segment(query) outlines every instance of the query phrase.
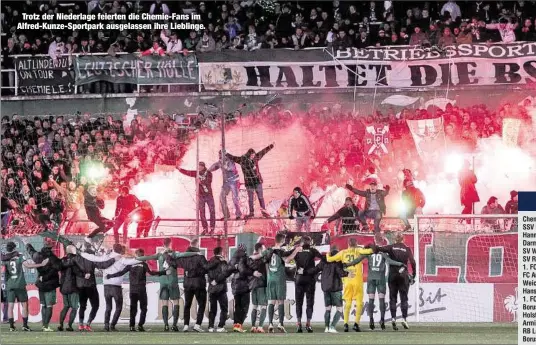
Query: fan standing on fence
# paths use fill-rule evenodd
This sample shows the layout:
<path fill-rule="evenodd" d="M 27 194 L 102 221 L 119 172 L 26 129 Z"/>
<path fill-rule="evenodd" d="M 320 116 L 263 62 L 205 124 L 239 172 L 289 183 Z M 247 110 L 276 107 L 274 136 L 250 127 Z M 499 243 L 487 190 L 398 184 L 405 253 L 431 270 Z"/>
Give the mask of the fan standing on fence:
<path fill-rule="evenodd" d="M 134 195 L 129 193 L 128 187 L 124 186 L 120 188 L 120 195 L 116 201 L 116 207 L 114 221 L 114 237 L 115 243 L 119 243 L 119 229 L 123 226 L 123 236 L 125 243 L 127 237 L 129 222 L 125 223 L 126 220 L 128 220 L 128 215 L 138 207 L 141 205 L 140 200 Z"/>
<path fill-rule="evenodd" d="M 209 206 L 210 222 L 210 234 L 213 234 L 215 229 L 215 206 L 212 188 L 212 173 L 206 167 L 205 162 L 199 162 L 198 167 L 199 171 L 187 170 L 178 167 L 177 169 L 184 175 L 195 178 L 198 174 L 199 182 L 199 199 L 198 201 L 199 215 L 203 229 L 202 235 L 206 235 L 208 232 L 208 224 L 206 218 L 206 211 L 205 204 Z"/>
<path fill-rule="evenodd" d="M 274 148 L 275 143 L 273 143 L 258 152 L 251 148 L 243 155 L 239 157 L 226 153 L 227 157 L 236 163 L 241 165 L 245 181 L 246 188 L 248 193 L 249 208 L 250 212 L 247 218 L 252 218 L 254 215 L 254 193 L 258 194 L 257 195 L 263 216 L 268 217 L 268 215 L 265 210 L 266 208 L 263 193 L 263 185 L 262 187 L 263 180 L 259 168 L 258 163 L 268 152 Z"/>
<path fill-rule="evenodd" d="M 368 226 L 366 223 L 366 219 L 374 219 L 374 233 L 380 233 L 380 223 L 382 218 L 386 213 L 386 208 L 385 197 L 389 194 L 390 188 L 387 184 L 384 190 L 378 189 L 376 180 L 372 180 L 369 184 L 370 188 L 364 191 L 359 190 L 350 185 L 346 184 L 345 188 L 358 195 L 366 198 L 365 209 L 359 212 L 359 218 L 364 231 L 368 230 Z"/>
<path fill-rule="evenodd" d="M 328 230 L 328 223 L 332 222 L 336 220 L 342 219 L 342 225 L 341 230 L 342 234 L 356 233 L 359 227 L 355 222 L 360 219 L 358 218 L 359 210 L 358 206 L 354 204 L 351 197 L 346 197 L 344 206 L 326 220 L 322 226 L 322 230 Z"/>
<path fill-rule="evenodd" d="M 303 193 L 300 187 L 295 187 L 292 195 L 289 201 L 289 219 L 294 219 L 294 210 L 296 213 L 296 231 L 300 233 L 302 229 L 305 225 L 305 230 L 308 234 L 310 232 L 311 222 L 315 217 L 315 213 L 313 208 L 307 196 L 303 194 Z"/>
<path fill-rule="evenodd" d="M 100 233 L 104 233 L 110 229 L 113 225 L 113 222 L 103 217 L 100 210 L 104 208 L 104 200 L 98 197 L 97 192 L 97 186 L 93 185 L 92 186 L 88 186 L 84 193 L 84 204 L 88 220 L 96 224 L 98 227 L 85 238 L 86 242 L 91 243 L 93 238 Z"/>
<path fill-rule="evenodd" d="M 220 149 L 219 154 L 219 161 L 215 163 L 209 168 L 209 172 L 213 172 L 221 168 L 223 181 L 220 198 L 222 211 L 226 219 L 230 218 L 227 202 L 227 196 L 231 191 L 235 210 L 236 220 L 241 219 L 242 215 L 239 202 L 239 176 L 235 163 L 226 156 L 222 156 L 222 152 Z"/>
<path fill-rule="evenodd" d="M 404 187 L 405 189 L 402 193 L 402 210 L 400 217 L 405 226 L 404 231 L 411 230 L 411 226 L 408 220 L 409 218 L 413 218 L 415 214 L 421 214 L 423 208 L 425 204 L 425 196 L 419 188 L 415 187 L 412 180 L 406 179 L 404 182 Z"/>
<path fill-rule="evenodd" d="M 474 172 L 470 167 L 470 163 L 466 160 L 462 169 L 459 173 L 458 179 L 460 186 L 460 202 L 463 207 L 462 214 L 474 214 L 474 204 L 480 201 L 478 192 L 476 188 L 477 178 Z M 471 224 L 471 218 L 466 219 L 467 224 Z"/>

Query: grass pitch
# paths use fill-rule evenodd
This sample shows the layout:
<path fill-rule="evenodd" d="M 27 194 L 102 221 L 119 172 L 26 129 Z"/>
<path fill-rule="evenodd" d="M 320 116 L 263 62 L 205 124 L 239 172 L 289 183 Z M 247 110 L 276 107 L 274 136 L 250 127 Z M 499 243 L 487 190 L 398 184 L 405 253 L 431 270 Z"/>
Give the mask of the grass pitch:
<path fill-rule="evenodd" d="M 128 332 L 128 327 L 122 326 L 118 327 L 119 332 L 104 332 L 101 325 L 93 325 L 94 333 L 66 332 L 42 333 L 40 324 L 31 324 L 32 332 L 9 332 L 9 327 L 5 325 L 0 326 L 0 344 L 4 345 L 13 344 L 163 344 L 314 344 L 462 344 L 517 344 L 517 324 L 465 323 L 427 324 L 410 325 L 410 330 L 405 330 L 399 325 L 400 330 L 396 332 L 392 330 L 389 323 L 386 331 L 376 330 L 371 332 L 366 324 L 361 325 L 362 333 L 351 332 L 343 334 L 341 323 L 338 328 L 340 334 L 325 334 L 323 326 L 319 324 L 315 325 L 313 334 L 296 334 L 294 325 L 287 324 L 287 334 L 215 333 L 205 333 L 201 334 L 192 332 L 186 333 L 162 332 L 162 326 L 156 324 L 146 325 L 147 333 Z M 54 329 L 58 325 L 51 325 Z"/>

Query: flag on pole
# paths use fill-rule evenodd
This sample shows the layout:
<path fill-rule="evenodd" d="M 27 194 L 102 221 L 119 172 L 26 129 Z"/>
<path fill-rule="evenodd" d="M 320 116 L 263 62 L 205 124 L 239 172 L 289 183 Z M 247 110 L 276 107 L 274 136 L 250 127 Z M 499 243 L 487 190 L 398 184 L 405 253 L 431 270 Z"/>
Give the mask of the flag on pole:
<path fill-rule="evenodd" d="M 407 123 L 413 138 L 418 153 L 421 159 L 431 162 L 435 162 L 441 157 L 445 147 L 445 137 L 443 119 L 442 117 L 432 119 L 412 120 L 407 120 Z"/>

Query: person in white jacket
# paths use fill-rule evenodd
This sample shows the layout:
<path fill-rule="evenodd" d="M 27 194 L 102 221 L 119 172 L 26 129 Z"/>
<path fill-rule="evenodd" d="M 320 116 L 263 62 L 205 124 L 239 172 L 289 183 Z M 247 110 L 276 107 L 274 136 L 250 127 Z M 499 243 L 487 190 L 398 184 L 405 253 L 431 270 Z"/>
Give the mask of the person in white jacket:
<path fill-rule="evenodd" d="M 503 18 L 498 24 L 486 24 L 486 29 L 491 30 L 498 30 L 500 34 L 503 43 L 511 43 L 516 41 L 515 31 L 518 27 L 518 23 L 509 23 L 508 20 Z"/>
<path fill-rule="evenodd" d="M 177 54 L 181 54 L 183 49 L 182 42 L 177 36 L 177 32 L 173 32 L 170 34 L 165 32 L 165 30 L 161 30 L 160 37 L 162 41 L 166 44 L 166 54 L 169 55 Z"/>
<path fill-rule="evenodd" d="M 122 276 L 110 278 L 107 278 L 108 275 L 112 275 L 121 271 L 127 266 L 139 264 L 143 260 L 140 260 L 123 256 L 125 252 L 125 247 L 120 244 L 115 244 L 111 253 L 99 256 L 87 253 L 82 253 L 79 255 L 88 260 L 94 262 L 100 262 L 115 259 L 116 261 L 113 265 L 103 270 L 104 281 L 103 279 L 106 306 L 105 315 L 105 322 L 104 331 L 116 331 L 115 327 L 122 311 L 123 299 L 122 286 L 123 278 Z M 110 324 L 110 319 L 112 307 L 112 301 L 115 301 L 115 312 Z"/>

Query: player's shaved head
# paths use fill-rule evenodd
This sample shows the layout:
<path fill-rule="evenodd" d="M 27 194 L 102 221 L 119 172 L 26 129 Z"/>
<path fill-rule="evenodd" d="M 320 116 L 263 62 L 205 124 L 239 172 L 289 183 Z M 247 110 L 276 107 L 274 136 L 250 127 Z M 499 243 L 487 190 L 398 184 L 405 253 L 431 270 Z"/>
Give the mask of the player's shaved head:
<path fill-rule="evenodd" d="M 349 248 L 350 247 L 354 248 L 357 247 L 357 240 L 354 238 L 350 238 L 348 241 Z"/>
<path fill-rule="evenodd" d="M 65 250 L 66 250 L 67 253 L 72 254 L 76 254 L 77 249 L 76 248 L 74 245 L 68 245 Z"/>
<path fill-rule="evenodd" d="M 397 233 L 395 239 L 396 243 L 402 243 L 404 241 L 404 237 L 403 233 L 399 232 L 401 233 Z"/>

